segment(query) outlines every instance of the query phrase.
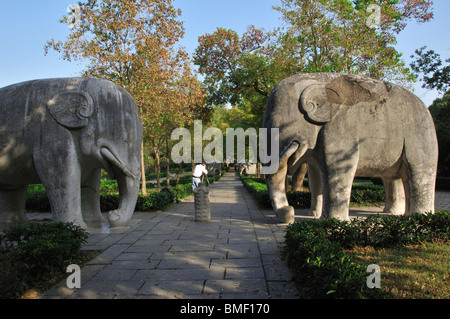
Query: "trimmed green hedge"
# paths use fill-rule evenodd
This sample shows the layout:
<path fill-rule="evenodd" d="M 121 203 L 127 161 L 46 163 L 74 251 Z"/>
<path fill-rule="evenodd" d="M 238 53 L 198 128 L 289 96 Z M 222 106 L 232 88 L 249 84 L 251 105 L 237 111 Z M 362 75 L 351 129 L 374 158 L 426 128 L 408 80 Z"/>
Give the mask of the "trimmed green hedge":
<path fill-rule="evenodd" d="M 181 184 L 176 187 L 172 187 L 170 191 L 173 195 L 165 191 L 150 193 L 146 196 L 139 194 L 135 210 L 144 212 L 151 211 L 157 211 L 165 209 L 169 204 L 174 202 L 174 197 L 179 200 L 191 196 L 193 193 L 191 184 Z M 43 212 L 51 211 L 51 207 L 48 199 L 45 190 L 39 191 L 35 190 L 27 193 L 26 209 L 30 211 Z M 114 210 L 118 208 L 120 200 L 118 194 L 113 192 L 106 192 L 101 194 L 100 199 L 100 207 L 103 212 Z"/>
<path fill-rule="evenodd" d="M 356 184 L 352 186 L 351 199 L 351 203 L 353 206 L 372 205 L 386 201 L 385 200 L 385 194 L 383 186 L 373 185 L 364 185 Z M 260 205 L 265 208 L 272 208 L 269 193 L 264 178 L 254 178 L 243 176 L 241 176 L 241 180 L 246 188 Z M 311 207 L 311 192 L 288 192 L 287 197 L 289 204 L 295 208 L 306 209 Z"/>
<path fill-rule="evenodd" d="M 344 250 L 358 246 L 391 247 L 398 245 L 403 245 L 435 240 L 448 241 L 450 230 L 450 211 L 446 211 L 428 215 L 416 214 L 409 216 L 379 216 L 362 219 L 355 219 L 350 222 L 333 219 L 310 220 L 297 222 L 287 227 L 285 254 L 288 265 L 298 286 L 304 297 L 317 298 L 377 298 L 382 297 L 380 289 L 369 290 L 366 285 L 368 276 L 367 269 L 358 263 L 356 259 Z"/>
<path fill-rule="evenodd" d="M 160 192 L 149 193 L 147 196 L 139 195 L 137 201 L 135 210 L 143 212 L 164 210 L 169 204 L 193 195 L 191 180 L 191 177 L 181 179 L 179 180 L 184 182 L 175 187 L 171 187 L 168 193 L 167 189 L 165 189 Z M 114 210 L 118 208 L 120 200 L 118 193 L 117 182 L 114 180 L 107 180 L 105 181 L 101 181 L 100 194 L 100 207 L 103 212 Z M 42 185 L 30 185 L 28 195 L 27 193 L 26 209 L 30 211 L 43 212 L 51 211 L 51 207 L 44 188 Z M 211 184 L 220 179 L 221 175 L 220 175 L 207 178 Z M 222 176 L 225 172 L 227 171 L 222 171 Z"/>

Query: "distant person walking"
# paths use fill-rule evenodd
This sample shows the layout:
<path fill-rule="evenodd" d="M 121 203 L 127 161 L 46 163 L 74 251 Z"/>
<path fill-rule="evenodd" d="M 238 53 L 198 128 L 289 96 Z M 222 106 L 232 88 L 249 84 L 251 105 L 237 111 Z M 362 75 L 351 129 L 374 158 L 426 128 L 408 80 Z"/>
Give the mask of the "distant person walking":
<path fill-rule="evenodd" d="M 201 176 L 202 178 L 203 174 L 207 175 L 208 173 L 208 171 L 206 169 L 206 165 L 207 164 L 203 163 L 196 166 L 193 173 L 192 184 L 193 190 L 195 190 L 198 186 L 201 181 Z"/>

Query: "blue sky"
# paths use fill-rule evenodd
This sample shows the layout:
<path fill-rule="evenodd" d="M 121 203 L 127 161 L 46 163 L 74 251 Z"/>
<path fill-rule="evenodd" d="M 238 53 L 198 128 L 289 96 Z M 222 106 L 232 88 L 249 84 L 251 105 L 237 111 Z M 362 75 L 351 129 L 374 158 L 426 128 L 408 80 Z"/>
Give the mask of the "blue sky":
<path fill-rule="evenodd" d="M 70 30 L 57 21 L 65 14 L 68 5 L 79 0 L 2 0 L 0 10 L 0 42 L 0 87 L 32 79 L 58 77 L 77 76 L 82 69 L 82 65 L 62 61 L 56 52 L 51 52 L 45 57 L 43 49 L 46 41 L 51 39 L 64 40 Z M 218 27 L 232 28 L 241 35 L 250 24 L 270 30 L 281 24 L 278 13 L 271 7 L 279 4 L 279 0 L 229 0 L 225 1 L 205 0 L 174 0 L 175 6 L 181 8 L 183 12 L 181 19 L 185 22 L 186 35 L 180 43 L 191 53 L 196 49 L 198 36 L 208 33 L 212 33 Z M 435 18 L 432 22 L 425 24 L 410 23 L 406 30 L 399 35 L 397 49 L 404 54 L 405 61 L 409 64 L 410 60 L 409 56 L 417 49 L 425 45 L 439 53 L 445 58 L 450 57 L 450 44 L 449 40 L 450 30 L 450 0 L 434 0 Z M 438 95 L 434 92 L 421 89 L 420 81 L 416 86 L 416 93 L 428 106 Z"/>

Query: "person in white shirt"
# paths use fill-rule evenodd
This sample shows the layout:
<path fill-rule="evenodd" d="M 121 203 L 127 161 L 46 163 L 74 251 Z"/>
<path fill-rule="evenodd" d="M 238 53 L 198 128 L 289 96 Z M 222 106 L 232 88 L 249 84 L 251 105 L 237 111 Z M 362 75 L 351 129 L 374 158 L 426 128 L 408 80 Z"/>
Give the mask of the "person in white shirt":
<path fill-rule="evenodd" d="M 208 173 L 208 171 L 206 169 L 206 165 L 207 164 L 203 163 L 196 166 L 193 173 L 192 184 L 193 190 L 195 190 L 198 186 L 201 181 L 201 178 L 203 174 L 207 175 Z"/>

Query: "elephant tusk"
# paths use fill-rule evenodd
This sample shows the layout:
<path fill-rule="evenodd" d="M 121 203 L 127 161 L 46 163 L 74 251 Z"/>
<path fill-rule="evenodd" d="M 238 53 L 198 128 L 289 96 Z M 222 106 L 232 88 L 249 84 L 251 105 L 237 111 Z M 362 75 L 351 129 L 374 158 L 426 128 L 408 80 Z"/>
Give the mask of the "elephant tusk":
<path fill-rule="evenodd" d="M 132 178 L 136 179 L 136 175 L 131 172 L 122 162 L 119 158 L 112 153 L 108 148 L 103 147 L 101 150 L 101 154 L 108 162 L 121 171 L 126 175 Z"/>
<path fill-rule="evenodd" d="M 282 154 L 280 157 L 280 163 L 284 162 L 282 161 L 287 161 L 292 155 L 293 154 L 297 151 L 300 145 L 296 142 L 293 142 Z"/>

